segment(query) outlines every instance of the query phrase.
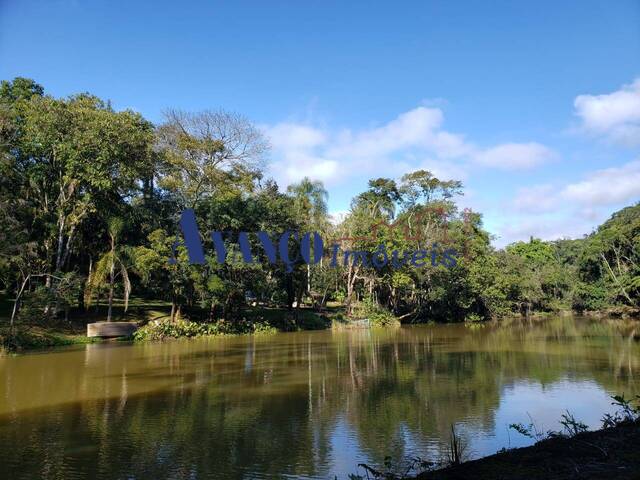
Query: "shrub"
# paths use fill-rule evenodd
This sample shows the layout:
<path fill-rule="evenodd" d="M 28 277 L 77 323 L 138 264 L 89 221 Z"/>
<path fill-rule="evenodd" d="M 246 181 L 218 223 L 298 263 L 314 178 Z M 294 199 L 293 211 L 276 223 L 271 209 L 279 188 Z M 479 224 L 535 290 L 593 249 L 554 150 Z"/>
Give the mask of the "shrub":
<path fill-rule="evenodd" d="M 632 403 L 633 400 L 624 398 L 624 395 L 617 395 L 610 397 L 615 401 L 611 403 L 620 409 L 612 415 L 610 414 L 605 414 L 602 419 L 603 428 L 609 428 L 624 424 L 637 422 L 640 421 L 640 405 L 633 406 Z M 636 396 L 636 402 L 640 403 L 640 396 Z"/>
<path fill-rule="evenodd" d="M 579 282 L 574 288 L 571 294 L 571 305 L 573 309 L 580 312 L 587 310 L 595 311 L 596 310 L 601 310 L 607 307 L 609 303 L 606 290 L 604 286 L 600 284 L 590 284 Z"/>
<path fill-rule="evenodd" d="M 465 322 L 475 323 L 480 322 L 481 322 L 485 319 L 482 316 L 476 313 L 467 313 L 465 317 Z"/>
<path fill-rule="evenodd" d="M 354 306 L 353 312 L 353 316 L 357 318 L 367 318 L 372 326 L 384 326 L 393 324 L 398 322 L 395 316 L 389 311 L 374 301 L 369 299 L 365 299 Z"/>
<path fill-rule="evenodd" d="M 182 319 L 173 322 L 169 319 L 151 322 L 137 330 L 133 336 L 134 340 L 139 341 L 154 341 L 175 338 L 186 338 L 217 335 L 254 334 L 271 334 L 277 332 L 277 329 L 265 322 L 252 322 L 243 318 L 242 320 L 227 322 L 229 321 L 221 321 L 213 323 L 200 323 Z"/>

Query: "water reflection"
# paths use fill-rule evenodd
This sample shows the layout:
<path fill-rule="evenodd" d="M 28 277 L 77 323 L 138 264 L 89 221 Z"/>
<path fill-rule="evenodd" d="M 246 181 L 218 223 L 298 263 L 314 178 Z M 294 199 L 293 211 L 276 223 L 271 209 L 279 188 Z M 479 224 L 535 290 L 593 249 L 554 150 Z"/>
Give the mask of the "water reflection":
<path fill-rule="evenodd" d="M 476 328 L 454 325 L 423 326 L 344 332 L 308 332 L 260 337 L 199 340 L 137 345 L 88 345 L 82 349 L 0 358 L 0 478 L 281 478 L 285 476 L 312 478 L 345 478 L 359 462 L 381 463 L 387 454 L 398 458 L 416 454 L 436 459 L 441 455 L 452 424 L 464 435 L 473 455 L 486 455 L 506 446 L 523 446 L 527 440 L 506 427 L 511 422 L 529 423 L 528 413 L 543 429 L 558 428 L 557 421 L 565 408 L 593 427 L 610 407 L 609 394 L 640 392 L 636 379 L 640 363 L 640 345 L 635 339 L 635 323 L 560 317 L 541 321 L 516 321 Z"/>

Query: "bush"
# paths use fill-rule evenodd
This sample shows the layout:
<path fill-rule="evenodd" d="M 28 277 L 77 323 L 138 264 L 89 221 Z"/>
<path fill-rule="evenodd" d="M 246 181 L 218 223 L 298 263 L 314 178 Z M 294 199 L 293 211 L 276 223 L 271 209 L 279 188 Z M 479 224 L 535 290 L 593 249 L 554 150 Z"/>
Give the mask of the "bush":
<path fill-rule="evenodd" d="M 153 321 L 137 330 L 133 336 L 134 340 L 139 341 L 154 341 L 172 338 L 188 338 L 204 336 L 248 334 L 271 334 L 277 332 L 276 328 L 264 322 L 252 322 L 245 319 L 237 321 L 221 321 L 213 323 L 200 323 L 187 320 L 182 320 L 172 321 L 168 319 Z"/>
<path fill-rule="evenodd" d="M 579 312 L 587 310 L 595 311 L 605 309 L 609 304 L 606 290 L 602 285 L 579 282 L 574 289 L 571 296 L 573 309 Z"/>
<path fill-rule="evenodd" d="M 465 322 L 476 323 L 481 322 L 485 319 L 482 316 L 476 313 L 468 313 L 465 317 Z"/>
<path fill-rule="evenodd" d="M 73 272 L 62 274 L 61 278 L 56 277 L 52 279 L 51 286 L 45 284 L 37 285 L 33 290 L 24 292 L 20 300 L 16 321 L 29 325 L 40 325 L 44 326 L 56 324 L 59 319 L 59 314 L 64 313 L 65 320 L 70 310 L 76 303 L 81 291 L 82 278 Z"/>
<path fill-rule="evenodd" d="M 399 323 L 395 316 L 389 311 L 372 300 L 366 299 L 354 305 L 353 312 L 353 316 L 357 318 L 367 318 L 372 326 L 384 326 Z"/>
<path fill-rule="evenodd" d="M 20 308 L 16 320 L 21 323 L 36 325 L 45 325 L 51 323 L 55 318 L 53 314 L 53 308 L 56 300 L 55 291 L 51 288 L 41 285 L 36 287 L 33 291 L 26 292 L 22 297 L 20 304 Z M 48 305 L 50 308 L 46 308 Z"/>

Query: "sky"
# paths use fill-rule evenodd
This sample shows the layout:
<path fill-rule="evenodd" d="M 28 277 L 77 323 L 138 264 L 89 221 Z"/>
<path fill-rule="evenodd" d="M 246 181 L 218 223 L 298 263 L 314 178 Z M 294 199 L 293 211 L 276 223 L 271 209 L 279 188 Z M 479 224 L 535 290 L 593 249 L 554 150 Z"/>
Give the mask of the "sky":
<path fill-rule="evenodd" d="M 462 180 L 465 191 L 457 204 L 480 211 L 497 247 L 533 236 L 545 239 L 578 238 L 587 234 L 619 208 L 640 202 L 640 0 L 594 1 L 347 1 L 144 1 L 0 0 L 0 80 L 21 76 L 33 78 L 55 97 L 86 91 L 110 100 L 115 109 L 133 109 L 159 124 L 167 107 L 193 111 L 221 108 L 243 114 L 261 128 L 272 144 L 267 172 L 283 187 L 306 176 L 323 181 L 329 193 L 329 210 L 338 216 L 348 210 L 351 198 L 365 189 L 369 178 L 397 178 L 416 169 L 428 169 L 442 179 Z"/>

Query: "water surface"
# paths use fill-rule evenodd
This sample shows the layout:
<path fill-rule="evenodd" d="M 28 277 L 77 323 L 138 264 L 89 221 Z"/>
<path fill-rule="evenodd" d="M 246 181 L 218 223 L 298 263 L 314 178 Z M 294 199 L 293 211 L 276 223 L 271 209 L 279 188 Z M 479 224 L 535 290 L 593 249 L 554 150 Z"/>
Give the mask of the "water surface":
<path fill-rule="evenodd" d="M 507 427 L 514 422 L 530 423 L 532 418 L 540 430 L 559 429 L 558 420 L 566 409 L 592 427 L 597 427 L 604 411 L 612 411 L 609 395 L 640 393 L 637 377 L 640 369 L 640 324 L 616 320 L 558 317 L 542 320 L 517 320 L 475 327 L 460 325 L 409 326 L 389 329 L 287 333 L 273 335 L 202 339 L 140 344 L 96 344 L 55 351 L 0 358 L 0 478 L 21 479 L 147 479 L 334 478 L 345 479 L 362 462 L 380 465 L 388 455 L 398 460 L 417 455 L 434 461 L 442 457 L 453 424 L 466 443 L 470 458 L 494 453 L 501 448 L 526 445 L 531 442 Z"/>

